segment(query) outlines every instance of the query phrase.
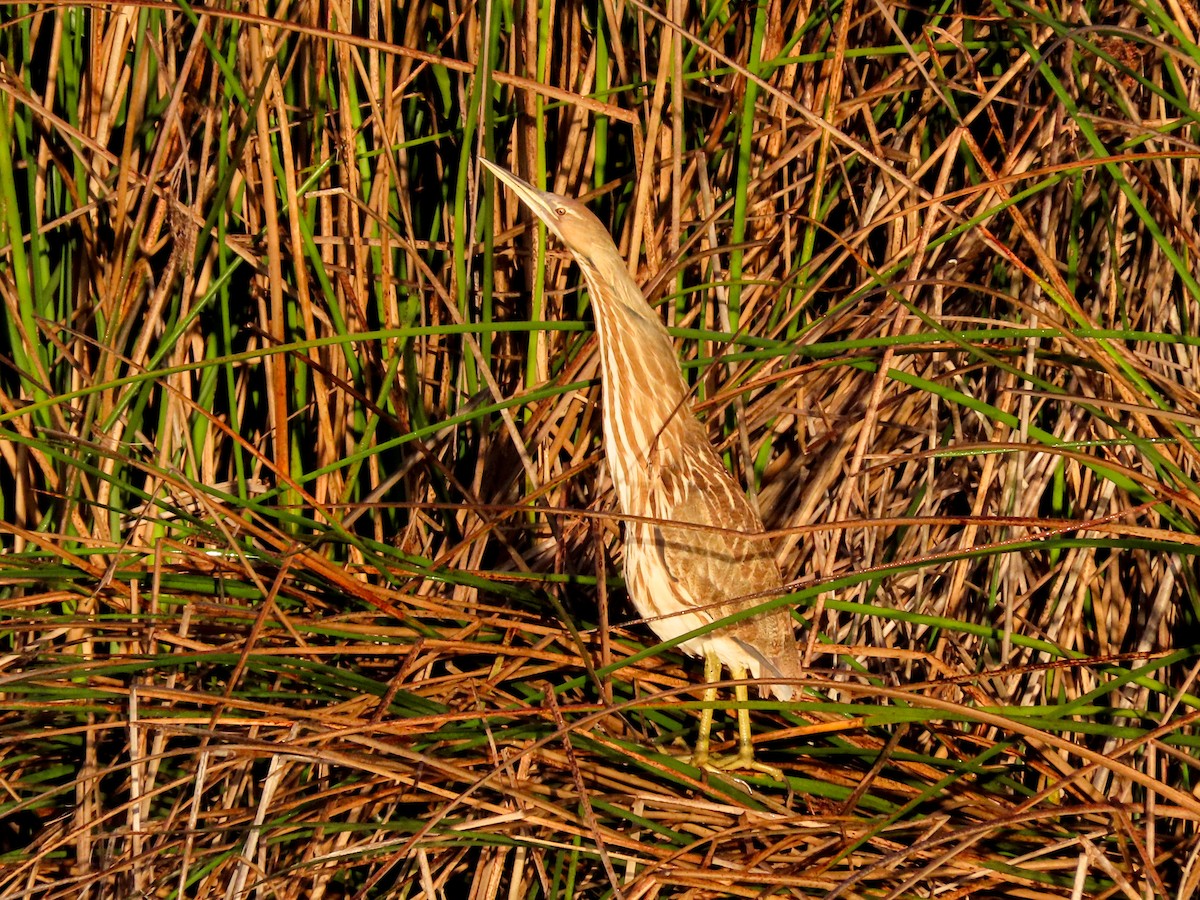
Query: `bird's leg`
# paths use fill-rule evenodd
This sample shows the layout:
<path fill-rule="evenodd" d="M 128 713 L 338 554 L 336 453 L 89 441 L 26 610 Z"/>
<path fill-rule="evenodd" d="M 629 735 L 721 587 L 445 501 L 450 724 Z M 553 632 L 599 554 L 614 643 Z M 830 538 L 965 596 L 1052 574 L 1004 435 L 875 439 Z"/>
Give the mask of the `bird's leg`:
<path fill-rule="evenodd" d="M 783 781 L 783 773 L 778 769 L 755 759 L 753 747 L 749 711 L 746 705 L 749 699 L 748 688 L 743 684 L 735 686 L 735 698 L 739 705 L 737 711 L 739 746 L 737 754 L 722 757 L 710 755 L 710 745 L 713 709 L 711 704 L 715 701 L 717 691 L 714 685 L 720 678 L 721 661 L 712 652 L 705 655 L 705 681 L 708 686 L 704 694 L 704 702 L 694 751 L 689 760 L 692 765 L 712 771 L 721 772 L 731 770 L 746 769 L 760 772 Z M 748 673 L 744 668 L 730 665 L 731 675 L 736 680 L 744 679 Z"/>
<path fill-rule="evenodd" d="M 782 781 L 784 776 L 781 770 L 756 760 L 753 747 L 749 711 L 746 705 L 749 699 L 748 687 L 742 683 L 735 687 L 735 699 L 738 703 L 737 714 L 739 745 L 738 752 L 734 755 L 720 759 L 714 758 L 710 764 L 722 769 L 748 769 L 761 772 Z M 747 674 L 744 669 L 731 666 L 731 674 L 734 679 L 744 679 Z"/>
<path fill-rule="evenodd" d="M 709 768 L 709 751 L 714 710 L 712 704 L 716 701 L 717 690 L 715 683 L 719 681 L 721 664 L 715 653 L 710 652 L 705 654 L 704 677 L 706 687 L 703 697 L 704 706 L 701 711 L 700 724 L 694 750 L 688 759 L 691 764 L 701 768 Z"/>

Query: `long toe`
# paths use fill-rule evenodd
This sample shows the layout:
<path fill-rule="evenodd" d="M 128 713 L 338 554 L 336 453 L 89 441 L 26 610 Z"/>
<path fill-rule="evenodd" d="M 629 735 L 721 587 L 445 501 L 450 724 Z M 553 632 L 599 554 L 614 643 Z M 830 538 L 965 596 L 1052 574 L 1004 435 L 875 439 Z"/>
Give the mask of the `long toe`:
<path fill-rule="evenodd" d="M 756 759 L 751 748 L 742 748 L 739 752 L 727 755 L 713 755 L 706 752 L 674 753 L 670 754 L 682 762 L 713 773 L 722 774 L 739 771 L 756 771 L 780 781 L 785 780 L 782 770 Z"/>
<path fill-rule="evenodd" d="M 752 751 L 747 752 L 748 748 L 744 748 L 737 753 L 726 756 L 709 756 L 702 767 L 711 771 L 726 772 L 741 770 L 756 771 L 780 781 L 784 780 L 783 772 L 779 769 L 756 759 Z"/>

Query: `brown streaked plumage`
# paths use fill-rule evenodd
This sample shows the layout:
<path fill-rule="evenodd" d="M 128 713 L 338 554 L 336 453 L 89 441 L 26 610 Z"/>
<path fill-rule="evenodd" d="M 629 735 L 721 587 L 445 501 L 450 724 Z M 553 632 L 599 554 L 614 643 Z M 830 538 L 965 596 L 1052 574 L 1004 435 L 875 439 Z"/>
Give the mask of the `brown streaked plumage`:
<path fill-rule="evenodd" d="M 480 163 L 513 190 L 575 257 L 589 289 L 601 351 L 604 446 L 622 514 L 635 518 L 625 524 L 625 579 L 633 603 L 661 639 L 670 640 L 717 620 L 757 606 L 783 593 L 783 584 L 768 541 L 749 537 L 764 531 L 759 516 L 723 464 L 695 416 L 669 333 L 635 284 L 609 234 L 597 218 L 578 201 L 538 189 L 495 164 L 481 158 Z M 705 659 L 705 681 L 719 681 L 721 664 L 736 678 L 763 678 L 762 689 L 787 702 L 795 696 L 801 671 L 800 653 L 789 610 L 777 607 L 681 643 L 682 650 Z M 709 757 L 712 708 L 704 708 L 692 763 L 709 768 L 753 768 L 777 774 L 776 769 L 754 762 L 747 708 L 738 707 L 739 753 L 726 758 Z M 748 699 L 745 685 L 735 689 L 739 702 Z M 715 700 L 715 686 L 704 693 L 707 704 Z"/>

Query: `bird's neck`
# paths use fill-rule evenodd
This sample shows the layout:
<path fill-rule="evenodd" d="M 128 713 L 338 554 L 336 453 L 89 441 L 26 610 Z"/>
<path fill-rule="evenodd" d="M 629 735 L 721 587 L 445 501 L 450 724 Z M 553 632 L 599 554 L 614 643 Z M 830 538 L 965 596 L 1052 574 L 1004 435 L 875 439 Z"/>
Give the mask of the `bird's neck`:
<path fill-rule="evenodd" d="M 645 485 L 659 467 L 670 464 L 677 457 L 680 447 L 695 439 L 694 433 L 699 430 L 674 348 L 668 332 L 627 273 L 617 284 L 608 281 L 604 302 L 596 310 L 596 322 L 601 352 L 605 453 L 622 512 L 632 515 L 650 515 L 650 511 L 641 508 L 637 498 L 646 496 Z M 593 298 L 600 293 L 593 288 Z"/>

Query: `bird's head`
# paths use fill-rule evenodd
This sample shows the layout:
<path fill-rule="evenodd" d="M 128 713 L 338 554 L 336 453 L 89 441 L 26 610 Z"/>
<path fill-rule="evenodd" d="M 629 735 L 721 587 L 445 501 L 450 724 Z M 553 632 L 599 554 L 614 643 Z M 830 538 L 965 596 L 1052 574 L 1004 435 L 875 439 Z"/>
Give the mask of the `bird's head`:
<path fill-rule="evenodd" d="M 481 158 L 480 162 L 498 179 L 512 189 L 531 210 L 567 248 L 585 270 L 602 271 L 614 264 L 623 268 L 619 253 L 608 231 L 591 211 L 577 200 L 537 188 L 496 164 Z"/>

